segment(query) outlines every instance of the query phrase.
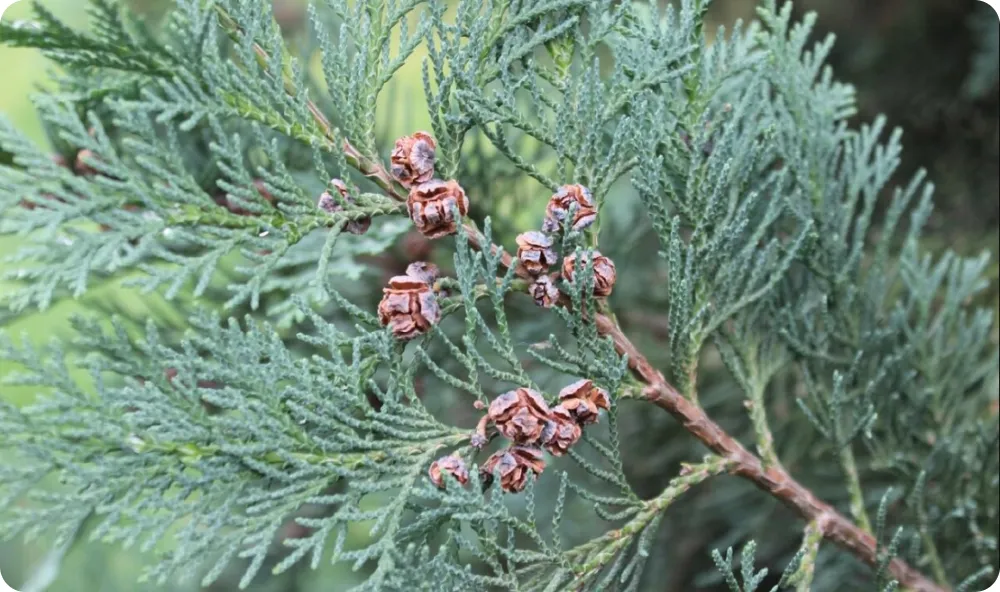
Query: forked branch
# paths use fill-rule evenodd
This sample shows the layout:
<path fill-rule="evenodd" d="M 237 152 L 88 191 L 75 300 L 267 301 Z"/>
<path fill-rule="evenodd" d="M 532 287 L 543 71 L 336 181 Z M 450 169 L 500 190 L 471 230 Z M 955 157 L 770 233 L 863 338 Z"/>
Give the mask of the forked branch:
<path fill-rule="evenodd" d="M 760 459 L 750 452 L 709 417 L 703 409 L 682 396 L 648 361 L 631 342 L 614 321 L 603 315 L 597 315 L 595 322 L 600 333 L 611 337 L 619 354 L 628 356 L 629 365 L 634 374 L 647 385 L 643 392 L 644 398 L 670 413 L 692 434 L 715 453 L 730 461 L 731 473 L 749 480 L 761 489 L 778 499 L 807 522 L 816 524 L 823 537 L 851 553 L 870 566 L 876 566 L 879 561 L 877 543 L 874 537 L 852 522 L 797 481 L 782 466 L 770 466 L 765 469 Z M 902 586 L 915 592 L 949 592 L 947 588 L 932 581 L 898 557 L 890 562 L 889 569 Z"/>
<path fill-rule="evenodd" d="M 855 524 L 798 482 L 781 466 L 765 466 L 757 456 L 750 452 L 709 417 L 701 407 L 681 395 L 632 343 L 613 319 L 605 314 L 596 314 L 594 320 L 600 333 L 611 338 L 619 354 L 627 356 L 630 369 L 646 386 L 643 393 L 645 399 L 670 413 L 693 435 L 712 451 L 727 461 L 730 473 L 743 477 L 782 502 L 808 523 L 817 527 L 823 537 L 849 552 L 870 566 L 876 566 L 879 562 L 877 542 L 873 536 Z M 344 138 L 343 149 L 347 162 L 361 173 L 370 178 L 391 197 L 401 202 L 404 198 L 381 163 L 365 157 Z M 899 558 L 890 561 L 889 569 L 902 586 L 914 592 L 951 592 L 948 588 L 933 581 Z M 308 107 L 315 121 L 328 141 L 335 147 L 338 135 L 317 106 L 310 101 Z M 473 226 L 467 224 L 462 230 L 472 247 L 504 251 L 497 245 L 485 245 L 483 235 Z M 220 10 L 220 21 L 232 35 L 239 31 L 232 18 Z M 254 48 L 260 60 L 266 64 L 267 54 L 256 43 Z M 509 268 L 513 263 L 513 256 L 503 251 L 503 262 Z M 292 82 L 286 74 L 286 85 Z"/>
<path fill-rule="evenodd" d="M 749 451 L 708 416 L 703 409 L 677 391 L 634 345 L 611 317 L 597 313 L 594 320 L 599 333 L 611 338 L 619 354 L 627 356 L 629 366 L 634 375 L 646 385 L 642 397 L 673 415 L 693 435 L 712 451 L 727 461 L 730 473 L 744 478 L 782 502 L 808 523 L 815 524 L 823 537 L 849 552 L 870 566 L 877 566 L 879 562 L 877 542 L 873 536 L 844 516 L 797 481 L 781 465 L 765 467 L 760 458 Z M 890 562 L 889 569 L 902 586 L 914 592 L 949 592 L 948 588 L 934 582 L 898 557 Z M 483 237 L 473 226 L 465 225 L 464 231 L 471 245 L 478 249 L 484 248 Z M 503 263 L 509 267 L 514 264 L 512 256 L 504 252 Z M 490 249 L 495 252 L 501 247 L 490 245 Z"/>

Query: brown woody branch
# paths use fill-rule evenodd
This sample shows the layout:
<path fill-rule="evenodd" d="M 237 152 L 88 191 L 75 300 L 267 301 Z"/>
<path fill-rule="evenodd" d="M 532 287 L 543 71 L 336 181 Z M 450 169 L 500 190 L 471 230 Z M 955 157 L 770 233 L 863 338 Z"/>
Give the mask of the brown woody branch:
<path fill-rule="evenodd" d="M 808 523 L 815 524 L 823 536 L 871 566 L 877 566 L 879 559 L 875 539 L 795 480 L 785 469 L 779 466 L 764 467 L 760 459 L 750 452 L 709 417 L 702 408 L 681 395 L 632 343 L 611 317 L 599 313 L 594 316 L 597 329 L 602 334 L 611 337 L 619 354 L 628 356 L 628 363 L 634 375 L 647 385 L 643 392 L 645 398 L 674 416 L 685 428 L 711 450 L 729 461 L 732 473 L 749 480 L 759 488 L 780 500 Z M 343 151 L 349 164 L 371 179 L 392 198 L 402 201 L 406 198 L 399 192 L 393 179 L 380 161 L 367 158 L 344 138 Z M 901 559 L 893 559 L 889 565 L 890 571 L 902 586 L 914 592 L 951 592 L 945 585 L 936 584 Z M 310 100 L 307 107 L 328 141 L 335 146 L 338 136 L 322 111 Z M 462 228 L 471 246 L 478 249 L 486 247 L 483 235 L 473 226 L 467 225 Z M 235 21 L 219 8 L 220 20 L 232 35 L 239 31 Z M 502 252 L 504 266 L 510 267 L 513 263 L 512 256 L 496 245 L 490 244 L 491 253 Z M 266 65 L 268 56 L 260 46 L 255 44 L 254 48 L 260 61 Z M 285 75 L 285 82 L 289 93 L 294 95 L 296 90 L 290 76 Z M 518 274 L 527 279 L 525 270 L 517 269 Z"/>
<path fill-rule="evenodd" d="M 749 451 L 707 416 L 704 410 L 684 397 L 672 386 L 662 376 L 634 346 L 613 321 L 603 315 L 598 315 L 595 320 L 599 332 L 612 338 L 618 353 L 627 355 L 632 372 L 647 385 L 643 393 L 646 399 L 670 413 L 691 433 L 715 453 L 731 461 L 733 468 L 732 473 L 747 479 L 785 504 L 807 522 L 815 522 L 823 536 L 871 566 L 876 566 L 879 560 L 875 538 L 846 518 L 833 507 L 817 497 L 808 489 L 799 483 L 781 466 L 772 466 L 765 469 L 760 459 Z M 948 588 L 932 581 L 898 557 L 890 562 L 889 569 L 902 586 L 915 592 L 948 592 Z"/>
<path fill-rule="evenodd" d="M 731 473 L 751 481 L 754 485 L 778 499 L 808 523 L 816 523 L 823 537 L 849 552 L 870 566 L 877 566 L 879 560 L 875 538 L 838 512 L 834 507 L 820 499 L 798 482 L 782 466 L 770 466 L 766 468 L 758 457 L 750 452 L 709 417 L 701 407 L 681 395 L 631 342 L 614 320 L 603 314 L 597 314 L 594 321 L 600 334 L 611 337 L 618 353 L 628 357 L 629 366 L 635 376 L 646 384 L 643 394 L 644 398 L 671 414 L 692 434 L 712 451 L 730 462 Z M 949 588 L 932 581 L 898 557 L 890 562 L 889 569 L 902 586 L 914 592 L 949 592 Z M 464 230 L 472 247 L 481 249 L 483 236 L 474 228 L 467 225 Z M 503 263 L 510 268 L 514 259 L 507 253 L 503 253 Z M 490 245 L 491 251 L 503 250 L 495 245 Z"/>

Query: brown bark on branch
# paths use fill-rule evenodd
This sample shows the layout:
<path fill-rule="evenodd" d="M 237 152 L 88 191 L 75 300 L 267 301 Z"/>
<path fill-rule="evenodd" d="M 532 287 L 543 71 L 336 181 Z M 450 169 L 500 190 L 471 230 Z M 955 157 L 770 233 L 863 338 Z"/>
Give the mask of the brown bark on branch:
<path fill-rule="evenodd" d="M 646 399 L 670 413 L 693 435 L 714 452 L 732 462 L 732 473 L 747 479 L 766 492 L 777 498 L 807 522 L 816 522 L 824 537 L 873 567 L 879 562 L 875 539 L 795 480 L 783 467 L 775 466 L 765 469 L 761 461 L 707 416 L 705 411 L 684 397 L 674 388 L 663 377 L 634 346 L 613 321 L 604 315 L 598 315 L 595 320 L 599 332 L 612 338 L 618 353 L 628 356 L 629 365 L 635 375 L 648 385 L 643 392 Z M 935 583 L 899 558 L 890 561 L 889 569 L 902 586 L 915 592 L 948 592 L 948 588 Z"/>
<path fill-rule="evenodd" d="M 709 417 L 701 407 L 681 395 L 631 342 L 614 320 L 603 314 L 596 314 L 594 321 L 600 334 L 611 337 L 618 353 L 627 356 L 629 366 L 634 375 L 647 385 L 643 391 L 644 398 L 671 414 L 693 435 L 716 454 L 730 461 L 731 473 L 751 481 L 754 485 L 778 499 L 808 523 L 815 522 L 825 538 L 852 554 L 870 566 L 877 566 L 879 560 L 875 538 L 855 524 L 794 479 L 782 466 L 765 467 L 759 458 L 750 452 Z M 899 558 L 890 561 L 889 570 L 903 588 L 916 592 L 950 592 L 949 588 L 934 582 Z M 471 245 L 478 249 L 483 248 L 482 235 L 474 228 L 467 225 L 464 229 Z M 513 258 L 504 251 L 503 262 L 509 268 Z M 491 251 L 496 253 L 499 247 L 490 244 Z"/>
<path fill-rule="evenodd" d="M 714 452 L 730 461 L 732 473 L 749 480 L 759 488 L 780 500 L 808 523 L 816 523 L 823 536 L 871 566 L 878 564 L 877 547 L 875 539 L 799 483 L 780 466 L 764 467 L 760 459 L 749 451 L 706 415 L 703 409 L 680 394 L 631 342 L 613 319 L 599 312 L 594 319 L 600 333 L 611 337 L 619 354 L 628 356 L 628 363 L 633 374 L 647 385 L 643 392 L 646 399 L 670 413 L 693 435 Z M 406 198 L 398 189 L 392 177 L 378 159 L 373 162 L 360 153 L 348 140 L 344 139 L 342 148 L 349 164 L 371 179 L 392 198 L 401 201 Z M 894 559 L 889 565 L 890 571 L 903 587 L 914 592 L 950 592 L 949 588 L 936 584 L 901 559 Z M 311 100 L 307 106 L 316 123 L 331 144 L 336 145 L 338 135 L 322 112 Z M 462 228 L 471 246 L 478 249 L 486 248 L 483 235 L 473 226 L 466 225 Z M 235 22 L 224 10 L 217 7 L 222 25 L 234 36 L 239 30 Z M 504 265 L 511 267 L 513 257 L 495 244 L 487 247 L 494 253 L 501 251 Z M 259 60 L 266 64 L 268 55 L 258 44 L 253 44 Z M 290 77 L 286 75 L 284 81 L 289 94 L 294 95 L 296 91 Z M 518 275 L 527 279 L 525 270 L 517 269 Z"/>

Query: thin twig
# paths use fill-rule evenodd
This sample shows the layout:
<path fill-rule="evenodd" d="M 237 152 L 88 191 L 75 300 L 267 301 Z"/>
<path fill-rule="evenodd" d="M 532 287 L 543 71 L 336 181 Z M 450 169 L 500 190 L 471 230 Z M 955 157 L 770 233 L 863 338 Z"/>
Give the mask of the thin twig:
<path fill-rule="evenodd" d="M 853 517 L 861 529 L 869 534 L 873 533 L 870 520 L 866 511 L 864 497 L 851 444 L 848 442 L 842 446 L 840 453 L 840 461 L 845 474 L 850 501 L 850 509 Z"/>
<path fill-rule="evenodd" d="M 389 196 L 398 201 L 405 201 L 407 197 L 399 191 L 393 178 L 380 161 L 367 158 L 346 139 L 341 140 L 343 153 L 349 165 L 353 167 L 372 180 Z M 336 146 L 341 135 L 333 126 L 313 100 L 306 99 L 306 106 L 315 123 L 321 129 L 332 150 Z M 216 5 L 215 8 L 222 26 L 232 38 L 237 39 L 243 32 L 236 21 L 223 7 Z M 285 60 L 285 66 L 282 77 L 285 92 L 290 96 L 296 96 L 297 90 L 288 65 L 287 56 L 283 56 Z M 257 61 L 262 71 L 266 74 L 270 58 L 266 51 L 256 41 L 253 46 Z"/>
<path fill-rule="evenodd" d="M 824 538 L 845 549 L 870 566 L 876 566 L 879 562 L 876 539 L 849 520 L 798 482 L 781 465 L 764 468 L 762 462 L 707 416 L 704 410 L 681 395 L 648 361 L 613 321 L 603 315 L 596 315 L 595 322 L 599 332 L 612 338 L 618 353 L 628 356 L 629 367 L 637 377 L 647 384 L 644 394 L 646 399 L 670 413 L 693 435 L 714 452 L 731 461 L 731 473 L 747 479 L 785 504 L 807 522 L 816 522 Z M 915 592 L 948 592 L 948 588 L 935 583 L 899 558 L 890 561 L 889 569 L 901 585 Z"/>
<path fill-rule="evenodd" d="M 600 334 L 611 337 L 618 354 L 627 356 L 630 369 L 636 377 L 647 385 L 643 392 L 644 398 L 670 413 L 693 435 L 714 452 L 728 461 L 730 473 L 745 478 L 786 505 L 808 523 L 816 525 L 823 537 L 849 552 L 870 566 L 876 566 L 879 560 L 876 541 L 874 537 L 845 517 L 798 482 L 779 463 L 765 468 L 760 458 L 750 452 L 709 417 L 702 408 L 679 393 L 633 344 L 613 319 L 603 314 L 598 314 L 593 318 Z M 935 583 L 901 559 L 896 558 L 890 562 L 889 569 L 902 586 L 914 592 L 949 592 L 949 588 Z M 478 249 L 484 248 L 484 236 L 470 224 L 462 227 L 471 245 Z M 514 259 L 504 251 L 502 258 L 503 265 L 510 267 Z M 497 245 L 490 245 L 491 251 L 502 250 Z"/>
<path fill-rule="evenodd" d="M 703 409 L 677 391 L 634 345 L 610 316 L 599 313 L 593 316 L 598 332 L 611 338 L 619 355 L 627 355 L 629 366 L 634 375 L 646 384 L 644 395 L 647 400 L 670 413 L 693 435 L 714 452 L 726 460 L 730 473 L 743 477 L 784 503 L 808 523 L 815 524 L 823 536 L 871 566 L 878 565 L 878 556 L 876 540 L 798 482 L 780 465 L 765 468 L 759 458 L 747 450 L 708 416 Z M 399 201 L 406 199 L 397 189 L 392 177 L 381 163 L 365 158 L 345 137 L 342 141 L 345 156 L 349 164 L 371 179 L 391 197 Z M 901 585 L 915 592 L 950 592 L 945 586 L 936 584 L 898 557 L 890 562 L 889 569 Z M 328 140 L 335 144 L 339 135 L 313 101 L 307 101 L 307 107 Z M 473 225 L 463 225 L 462 230 L 472 247 L 480 249 L 486 247 L 484 237 Z M 231 34 L 239 34 L 238 26 L 228 14 L 219 9 L 220 20 Z M 510 267 L 514 258 L 498 246 L 489 244 L 492 253 L 501 252 L 503 265 Z M 254 48 L 259 60 L 266 64 L 268 56 L 260 46 L 255 44 Z M 291 79 L 286 73 L 284 82 L 290 94 L 295 94 Z M 526 271 L 517 270 L 518 275 L 526 279 Z"/>
<path fill-rule="evenodd" d="M 808 524 L 803 537 L 802 550 L 804 552 L 799 565 L 792 577 L 792 581 L 795 585 L 796 592 L 810 592 L 815 570 L 815 566 L 823 534 L 818 525 L 818 521 L 813 521 Z"/>

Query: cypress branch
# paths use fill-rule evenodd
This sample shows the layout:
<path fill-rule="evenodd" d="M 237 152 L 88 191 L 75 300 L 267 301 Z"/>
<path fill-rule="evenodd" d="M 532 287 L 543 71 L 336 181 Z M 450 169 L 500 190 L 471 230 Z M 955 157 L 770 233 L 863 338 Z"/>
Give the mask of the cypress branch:
<path fill-rule="evenodd" d="M 999 371 L 991 313 L 969 306 L 984 288 L 987 258 L 929 257 L 919 247 L 932 193 L 921 174 L 877 207 L 901 155 L 898 133 L 882 142 L 884 120 L 853 130 L 854 94 L 822 65 L 832 40 L 808 46 L 813 16 L 793 24 L 791 6 L 764 0 L 757 22 L 705 41 L 706 1 L 684 0 L 676 7 L 610 0 L 460 0 L 452 12 L 438 0 L 332 0 L 307 12 L 315 32 L 289 44 L 270 9 L 255 0 L 180 0 L 160 31 L 151 33 L 104 0 L 94 0 L 94 32 L 77 33 L 43 10 L 32 29 L 0 28 L 5 43 L 42 49 L 66 70 L 37 103 L 61 154 L 49 156 L 6 123 L 0 125 L 0 232 L 22 241 L 6 277 L 16 281 L 0 320 L 113 281 L 162 293 L 175 315 L 141 319 L 129 308 L 83 301 L 95 313 L 73 325 L 76 337 L 40 350 L 0 335 L 0 356 L 20 370 L 5 381 L 40 391 L 33 405 L 0 407 L 0 536 L 54 534 L 57 563 L 83 536 L 154 550 L 145 575 L 162 583 L 178 577 L 245 587 L 328 559 L 358 571 L 359 589 L 641 590 L 649 556 L 672 561 L 681 587 L 709 581 L 738 592 L 792 589 L 834 590 L 845 581 L 924 592 L 969 589 L 997 563 L 998 430 L 989 406 Z M 422 80 L 433 130 L 382 139 L 381 101 L 420 46 L 427 48 Z M 770 520 L 777 501 L 802 520 L 801 529 Z"/>
<path fill-rule="evenodd" d="M 632 343 L 612 318 L 603 314 L 595 314 L 592 320 L 599 333 L 610 338 L 619 354 L 628 360 L 629 370 L 646 385 L 642 392 L 644 399 L 670 413 L 696 438 L 712 451 L 726 461 L 728 472 L 748 480 L 792 509 L 807 523 L 814 524 L 817 532 L 869 565 L 877 567 L 879 560 L 876 541 L 869 529 L 856 525 L 799 483 L 781 466 L 765 466 L 759 458 L 751 453 L 709 417 L 703 409 L 676 390 Z M 897 557 L 889 563 L 889 569 L 902 585 L 919 592 L 945 592 L 949 589 L 939 585 Z M 485 246 L 481 241 L 482 237 L 474 228 L 467 226 L 465 232 L 469 241 L 474 247 L 500 253 L 505 266 L 513 268 L 513 259 L 496 245 Z"/>

